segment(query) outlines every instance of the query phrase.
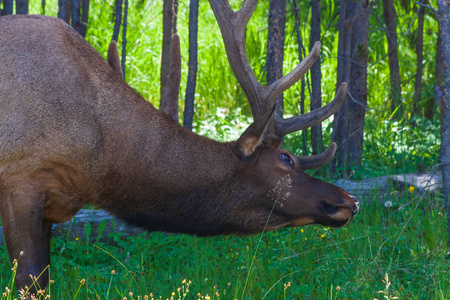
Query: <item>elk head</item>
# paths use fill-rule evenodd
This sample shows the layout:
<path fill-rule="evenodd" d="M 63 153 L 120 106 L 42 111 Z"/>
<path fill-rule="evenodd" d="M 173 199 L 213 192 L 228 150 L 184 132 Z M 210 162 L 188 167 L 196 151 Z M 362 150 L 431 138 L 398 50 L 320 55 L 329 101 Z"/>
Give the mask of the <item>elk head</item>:
<path fill-rule="evenodd" d="M 342 226 L 352 219 L 359 209 L 359 204 L 357 200 L 340 188 L 307 175 L 303 170 L 317 168 L 326 164 L 333 158 L 336 150 L 336 143 L 331 143 L 326 151 L 319 155 L 305 156 L 295 156 L 291 153 L 279 147 L 283 136 L 289 133 L 311 127 L 318 124 L 336 112 L 344 102 L 347 90 L 347 83 L 342 83 L 337 92 L 335 99 L 326 106 L 306 114 L 286 119 L 278 119 L 274 117 L 274 99 L 290 87 L 305 75 L 319 55 L 320 49 L 320 42 L 316 42 L 309 55 L 291 72 L 268 86 L 262 86 L 256 78 L 250 66 L 245 47 L 245 28 L 257 4 L 258 0 L 246 0 L 240 10 L 234 12 L 227 1 L 217 0 L 209 0 L 219 25 L 230 65 L 249 102 L 253 116 L 256 120 L 244 133 L 236 143 L 238 155 L 245 160 L 256 159 L 259 163 L 249 169 L 249 174 L 266 174 L 267 181 L 261 180 L 261 186 L 274 187 L 267 194 L 268 198 L 276 202 L 271 212 L 271 219 L 280 218 L 279 224 L 274 223 L 273 229 L 284 226 L 298 226 L 314 223 L 318 223 L 329 226 Z M 270 165 L 270 172 L 265 168 Z"/>

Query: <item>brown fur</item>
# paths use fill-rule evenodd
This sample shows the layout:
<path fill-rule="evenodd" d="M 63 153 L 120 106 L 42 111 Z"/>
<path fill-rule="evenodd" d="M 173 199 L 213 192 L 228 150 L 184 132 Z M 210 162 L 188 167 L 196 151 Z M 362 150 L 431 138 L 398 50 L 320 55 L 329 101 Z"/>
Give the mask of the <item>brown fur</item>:
<path fill-rule="evenodd" d="M 97 205 L 129 223 L 146 229 L 195 234 L 205 236 L 223 234 L 254 234 L 262 231 L 268 219 L 267 231 L 282 227 L 318 223 L 330 226 L 342 226 L 350 221 L 357 209 L 357 202 L 342 189 L 306 175 L 295 157 L 285 150 L 274 147 L 265 132 L 273 117 L 272 113 L 266 114 L 250 126 L 237 142 L 221 143 L 199 136 L 181 127 L 140 97 L 104 60 L 84 39 L 60 19 L 40 16 L 8 16 L 0 19 L 0 209 L 9 255 L 12 260 L 23 251 L 16 279 L 19 288 L 30 284 L 29 273 L 37 277 L 50 262 L 49 248 L 51 224 L 69 221 L 85 203 Z M 39 280 L 41 286 L 47 285 L 48 275 L 46 272 Z M 293 160 L 291 165 L 280 157 L 285 154 Z"/>

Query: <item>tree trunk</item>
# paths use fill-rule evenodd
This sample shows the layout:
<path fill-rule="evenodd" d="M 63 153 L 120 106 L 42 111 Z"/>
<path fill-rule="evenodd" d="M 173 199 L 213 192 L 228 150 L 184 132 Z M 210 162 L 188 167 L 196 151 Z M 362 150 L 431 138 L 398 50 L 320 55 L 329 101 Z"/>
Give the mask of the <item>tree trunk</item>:
<path fill-rule="evenodd" d="M 286 12 L 286 0 L 270 0 L 268 20 L 268 29 L 267 60 L 266 64 L 267 78 L 267 86 L 283 76 L 283 66 L 284 48 L 285 34 Z M 283 95 L 281 95 L 274 100 L 277 102 L 275 114 L 277 118 L 283 118 Z"/>
<path fill-rule="evenodd" d="M 58 18 L 59 18 L 66 21 L 66 12 L 67 0 L 58 0 Z"/>
<path fill-rule="evenodd" d="M 84 37 L 86 36 L 87 27 L 89 12 L 89 0 L 82 0 L 82 7 L 81 20 L 78 32 Z"/>
<path fill-rule="evenodd" d="M 176 32 L 176 19 L 178 0 L 164 0 L 163 9 L 163 40 L 161 60 L 160 91 L 160 99 L 163 99 L 166 86 L 168 81 L 168 77 L 170 72 L 170 57 L 171 41 L 172 37 Z"/>
<path fill-rule="evenodd" d="M 337 74 L 337 87 L 343 82 L 347 82 L 350 86 L 350 63 L 349 59 L 350 53 L 351 31 L 352 27 L 347 24 L 352 21 L 346 20 L 347 16 L 347 12 L 348 0 L 340 1 L 339 28 L 338 53 Z M 340 159 L 341 157 L 345 159 L 347 148 L 340 143 L 344 140 L 344 128 L 346 125 L 345 121 L 347 120 L 346 114 L 347 110 L 346 107 L 349 100 L 348 95 L 345 101 L 341 108 L 334 116 L 333 125 L 333 129 L 331 137 L 332 141 L 337 143 L 338 146 L 336 154 L 333 160 L 329 163 L 330 174 L 333 175 L 337 172 L 336 167 L 341 164 Z"/>
<path fill-rule="evenodd" d="M 303 59 L 304 53 L 304 46 L 302 40 L 300 28 L 300 24 L 298 11 L 299 11 L 297 4 L 297 0 L 292 0 L 294 1 L 290 1 L 294 15 L 295 21 L 295 25 L 296 35 L 298 47 L 298 58 L 300 63 Z M 304 76 L 301 80 L 300 106 L 300 113 L 303 114 L 305 113 L 305 81 Z M 308 137 L 308 130 L 303 128 L 302 133 L 302 152 L 304 156 L 308 155 L 307 145 Z"/>
<path fill-rule="evenodd" d="M 116 0 L 115 3 L 115 23 L 113 31 L 112 40 L 118 41 L 118 39 L 120 31 L 122 15 L 122 0 Z"/>
<path fill-rule="evenodd" d="M 362 152 L 365 109 L 367 102 L 367 72 L 368 50 L 368 35 L 370 8 L 368 0 L 360 1 L 356 0 L 341 1 L 340 16 L 337 82 L 338 86 L 343 82 L 347 82 L 349 94 L 342 107 L 335 115 L 333 126 L 332 140 L 337 143 L 337 167 L 335 164 L 336 160 L 331 161 L 330 170 L 332 174 L 338 169 L 344 177 L 348 177 L 357 169 L 361 166 L 361 156 Z"/>
<path fill-rule="evenodd" d="M 58 18 L 60 18 L 64 20 L 67 24 L 70 24 L 70 20 L 71 4 L 71 0 L 59 0 L 58 3 Z"/>
<path fill-rule="evenodd" d="M 5 15 L 11 15 L 13 12 L 13 0 L 2 0 L 4 1 L 3 4 L 4 5 L 3 8 L 2 14 Z"/>
<path fill-rule="evenodd" d="M 161 101 L 160 110 L 164 112 L 173 120 L 178 123 L 179 115 L 178 117 L 179 97 L 179 93 L 181 77 L 181 62 L 180 45 L 180 41 L 178 35 L 174 35 L 172 38 L 171 47 L 170 71 L 166 88 L 163 97 Z"/>
<path fill-rule="evenodd" d="M 28 0 L 16 0 L 16 14 L 28 14 L 28 8 L 29 4 Z"/>
<path fill-rule="evenodd" d="M 186 129 L 192 130 L 193 126 L 194 105 L 197 73 L 198 62 L 197 53 L 198 20 L 199 0 L 190 0 L 189 23 L 189 56 L 188 69 L 189 67 L 185 98 L 184 122 L 183 124 Z"/>
<path fill-rule="evenodd" d="M 124 7 L 123 27 L 122 36 L 122 69 L 123 77 L 125 80 L 126 70 L 125 64 L 126 62 L 126 48 L 127 40 L 126 36 L 127 32 L 127 28 L 128 22 L 127 24 L 128 11 L 128 7 L 129 3 L 128 0 L 125 0 Z"/>
<path fill-rule="evenodd" d="M 397 34 L 396 30 L 397 28 L 397 16 L 393 0 L 383 0 L 384 19 L 386 26 L 386 34 L 388 42 L 388 55 L 389 59 L 390 79 L 391 86 L 390 88 L 391 108 L 391 112 L 396 111 L 393 118 L 398 120 L 402 118 L 404 111 L 401 98 L 401 94 L 400 75 L 398 57 Z"/>
<path fill-rule="evenodd" d="M 321 69 L 320 55 L 311 68 L 311 85 L 312 89 L 311 98 L 310 110 L 312 111 L 321 107 L 322 106 L 321 91 Z M 310 50 L 311 50 L 315 42 L 320 40 L 320 36 L 321 32 L 320 27 L 320 0 L 311 0 L 311 23 L 310 46 Z M 320 124 L 312 127 L 311 130 L 311 134 L 312 154 L 318 154 L 323 152 L 324 148 L 322 132 L 322 127 L 321 122 Z"/>
<path fill-rule="evenodd" d="M 438 0 L 438 9 L 439 31 L 442 43 L 442 54 L 444 69 L 444 97 L 442 114 L 441 141 L 441 154 L 440 161 L 442 165 L 442 169 L 445 201 L 447 207 L 448 231 L 449 233 L 447 246 L 450 246 L 450 28 L 449 5 L 449 0 Z"/>
<path fill-rule="evenodd" d="M 443 96 L 443 69 L 442 46 L 442 40 L 440 32 L 438 32 L 437 46 L 436 53 L 436 60 L 434 90 L 434 99 L 430 99 L 427 105 L 425 114 L 428 119 L 432 119 L 436 109 L 439 105 Z"/>
<path fill-rule="evenodd" d="M 71 26 L 78 32 L 79 32 L 80 24 L 80 0 L 72 0 L 71 7 L 71 16 L 72 14 Z"/>
<path fill-rule="evenodd" d="M 419 106 L 421 99 L 421 87 L 423 72 L 423 32 L 424 12 L 424 7 L 420 5 L 419 9 L 418 20 L 417 41 L 416 45 L 417 61 L 417 65 L 415 85 L 415 95 L 413 107 L 413 111 L 415 116 L 419 116 Z"/>
<path fill-rule="evenodd" d="M 354 26 L 352 41 L 352 55 L 351 78 L 350 93 L 353 98 L 349 105 L 350 119 L 348 120 L 349 124 L 347 159 L 348 165 L 353 169 L 346 173 L 349 174 L 355 170 L 360 168 L 363 148 L 363 142 L 366 106 L 367 106 L 367 73 L 369 34 L 370 0 L 363 1 L 358 1 L 358 7 L 359 15 Z"/>

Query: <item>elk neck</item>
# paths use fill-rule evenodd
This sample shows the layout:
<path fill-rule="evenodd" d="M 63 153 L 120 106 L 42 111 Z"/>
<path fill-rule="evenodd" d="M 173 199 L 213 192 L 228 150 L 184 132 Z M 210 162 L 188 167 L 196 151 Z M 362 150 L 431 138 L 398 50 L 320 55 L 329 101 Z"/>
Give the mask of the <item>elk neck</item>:
<path fill-rule="evenodd" d="M 235 174 L 243 164 L 233 151 L 234 143 L 220 143 L 195 134 L 177 124 L 133 92 L 130 100 L 130 93 L 126 93 L 127 99 L 119 99 L 113 106 L 112 113 L 97 123 L 102 124 L 100 129 L 98 171 L 102 189 L 98 191 L 93 203 L 108 210 L 128 223 L 151 230 L 193 233 L 204 235 L 211 235 L 232 231 L 229 214 L 238 209 L 240 202 L 229 200 L 243 197 L 234 195 L 239 188 L 240 183 Z"/>

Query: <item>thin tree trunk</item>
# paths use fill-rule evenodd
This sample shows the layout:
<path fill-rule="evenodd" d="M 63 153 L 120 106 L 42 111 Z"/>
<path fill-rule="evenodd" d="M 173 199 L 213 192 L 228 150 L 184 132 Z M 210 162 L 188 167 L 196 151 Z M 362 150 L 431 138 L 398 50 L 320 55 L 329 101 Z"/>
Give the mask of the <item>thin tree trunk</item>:
<path fill-rule="evenodd" d="M 448 241 L 447 246 L 450 247 L 450 28 L 449 5 L 449 0 L 438 0 L 438 10 L 439 30 L 442 40 L 442 54 L 444 69 L 444 93 L 445 101 L 443 101 L 442 120 L 443 120 L 441 130 L 441 154 L 440 161 L 442 165 L 442 169 L 445 201 L 448 211 L 447 215 L 448 223 Z"/>
<path fill-rule="evenodd" d="M 3 13 L 3 15 L 11 15 L 13 12 L 13 0 L 4 0 Z"/>
<path fill-rule="evenodd" d="M 443 94 L 443 69 L 442 46 L 442 40 L 440 32 L 438 34 L 436 54 L 435 72 L 434 93 L 434 99 L 430 99 L 427 105 L 426 116 L 428 119 L 432 119 L 434 114 L 437 107 L 441 101 Z"/>
<path fill-rule="evenodd" d="M 336 70 L 337 78 L 337 88 L 343 82 L 350 84 L 350 65 L 349 58 L 351 35 L 351 26 L 348 31 L 347 20 L 347 7 L 348 1 L 344 0 L 340 2 L 339 25 L 338 53 L 337 72 Z M 346 117 L 346 111 L 345 107 L 349 100 L 348 95 L 340 110 L 334 114 L 333 129 L 331 136 L 331 141 L 335 142 L 338 147 L 335 156 L 329 165 L 330 174 L 333 175 L 337 172 L 336 168 L 340 163 L 340 157 L 346 157 L 346 144 L 342 144 L 344 137 L 344 129 Z"/>
<path fill-rule="evenodd" d="M 71 25 L 77 32 L 79 32 L 80 24 L 80 0 L 72 0 L 71 7 L 72 20 Z"/>
<path fill-rule="evenodd" d="M 352 58 L 351 77 L 352 83 L 350 87 L 350 91 L 352 96 L 352 101 L 348 102 L 350 107 L 349 131 L 348 142 L 347 159 L 348 165 L 352 168 L 347 171 L 347 176 L 356 170 L 360 169 L 362 160 L 363 142 L 365 119 L 365 115 L 367 103 L 367 70 L 369 47 L 369 30 L 370 4 L 369 0 L 358 1 L 356 8 L 357 10 L 357 18 L 354 27 L 352 41 Z"/>
<path fill-rule="evenodd" d="M 16 14 L 28 14 L 28 0 L 16 0 Z"/>
<path fill-rule="evenodd" d="M 61 20 L 66 20 L 66 12 L 67 0 L 58 0 L 58 18 L 63 19 Z"/>
<path fill-rule="evenodd" d="M 266 68 L 267 74 L 267 85 L 269 85 L 283 76 L 283 68 L 284 48 L 285 34 L 286 12 L 286 0 L 270 0 L 268 20 L 268 26 L 269 30 L 268 33 L 267 56 Z M 274 100 L 277 102 L 275 114 L 277 118 L 283 118 L 283 95 L 281 95 Z"/>
<path fill-rule="evenodd" d="M 180 41 L 178 35 L 173 35 L 171 45 L 171 50 L 170 71 L 167 84 L 164 95 L 161 102 L 160 110 L 164 112 L 173 120 L 178 123 L 179 116 L 178 115 L 178 111 L 179 93 L 181 77 L 181 64 L 180 45 Z"/>
<path fill-rule="evenodd" d="M 176 33 L 176 24 L 177 4 L 177 0 L 164 0 L 163 9 L 163 40 L 161 60 L 160 91 L 160 99 L 163 100 L 164 93 L 167 83 L 170 70 L 170 54 L 172 35 Z"/>
<path fill-rule="evenodd" d="M 308 156 L 308 146 L 307 148 L 308 140 L 308 130 L 307 128 L 302 130 L 302 151 L 304 156 Z M 305 80 L 303 77 L 301 80 L 301 93 L 300 97 L 301 101 L 301 114 L 304 114 L 305 112 Z M 303 59 L 299 59 L 300 62 Z"/>
<path fill-rule="evenodd" d="M 198 20 L 199 0 L 190 0 L 189 23 L 189 56 L 188 69 L 189 67 L 185 98 L 184 122 L 183 124 L 186 129 L 192 130 L 193 126 L 194 105 L 197 73 L 198 62 L 197 53 Z"/>
<path fill-rule="evenodd" d="M 401 99 L 401 94 L 400 75 L 398 57 L 397 32 L 397 15 L 393 0 L 383 0 L 383 6 L 384 18 L 386 26 L 386 34 L 388 42 L 388 54 L 389 60 L 390 78 L 391 86 L 390 90 L 391 106 L 391 112 L 397 111 L 394 115 L 394 119 L 401 119 L 403 116 L 403 107 Z"/>
<path fill-rule="evenodd" d="M 122 15 L 122 0 L 116 0 L 115 3 L 115 23 L 112 38 L 112 40 L 118 41 L 118 39 L 120 31 Z"/>
<path fill-rule="evenodd" d="M 415 85 L 415 95 L 413 109 L 414 115 L 417 116 L 419 115 L 419 106 L 421 99 L 421 87 L 423 72 L 423 34 L 424 12 L 425 12 L 424 7 L 420 5 L 418 17 L 417 43 L 416 44 L 417 61 L 417 65 Z"/>
<path fill-rule="evenodd" d="M 321 107 L 322 106 L 321 91 L 321 69 L 320 55 L 319 57 L 312 66 L 310 70 L 311 72 L 311 84 L 312 88 L 310 110 L 312 111 Z M 320 27 L 321 26 L 320 21 L 320 0 L 311 0 L 311 23 L 310 46 L 311 50 L 315 42 L 320 40 L 320 36 L 321 32 Z M 320 124 L 312 127 L 311 130 L 311 134 L 312 154 L 322 153 L 324 149 L 323 139 L 322 132 L 322 127 L 321 122 Z"/>
<path fill-rule="evenodd" d="M 126 48 L 127 40 L 126 36 L 127 32 L 127 27 L 128 7 L 129 3 L 128 0 L 125 0 L 124 9 L 123 27 L 122 36 L 122 67 L 123 79 L 125 79 L 126 71 L 125 62 L 126 64 Z"/>
<path fill-rule="evenodd" d="M 300 28 L 299 11 L 297 4 L 297 0 L 290 1 L 295 20 L 295 26 L 296 36 L 298 47 L 298 59 L 300 63 L 303 59 L 305 49 L 302 40 Z M 301 80 L 300 101 L 300 113 L 303 114 L 305 113 L 305 79 L 304 76 Z M 302 152 L 304 156 L 308 155 L 307 145 L 308 137 L 308 129 L 302 129 Z"/>
<path fill-rule="evenodd" d="M 71 4 L 71 0 L 59 0 L 58 3 L 58 18 L 60 18 L 66 22 L 68 24 L 70 24 L 70 20 Z"/>
<path fill-rule="evenodd" d="M 82 0 L 82 7 L 81 20 L 78 32 L 84 37 L 86 36 L 87 27 L 89 12 L 89 0 Z"/>
<path fill-rule="evenodd" d="M 330 166 L 330 170 L 332 174 L 338 169 L 345 178 L 351 175 L 355 170 L 361 166 L 361 156 L 362 152 L 365 108 L 367 101 L 367 72 L 368 50 L 368 35 L 370 8 L 368 0 L 359 1 L 357 0 L 348 0 L 346 1 L 341 1 L 340 18 L 337 80 L 339 85 L 343 82 L 347 82 L 349 86 L 349 94 L 344 104 L 335 116 L 333 127 L 332 140 L 336 142 L 338 146 L 337 153 L 337 167 L 335 164 L 336 160 L 332 161 Z"/>
<path fill-rule="evenodd" d="M 65 20 L 67 24 L 70 24 L 71 18 L 71 4 L 72 0 L 67 0 L 67 4 L 65 8 L 66 10 L 65 14 L 66 18 Z"/>

